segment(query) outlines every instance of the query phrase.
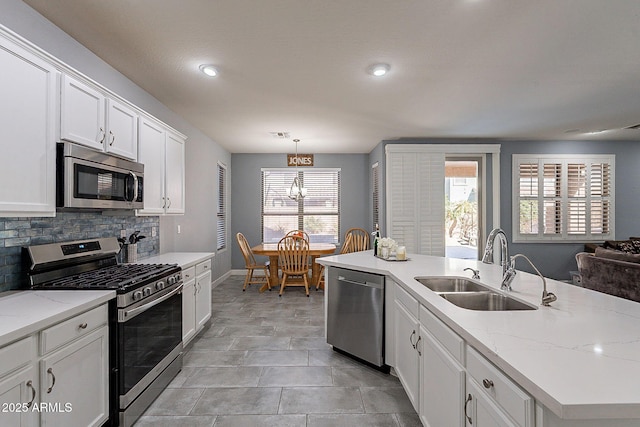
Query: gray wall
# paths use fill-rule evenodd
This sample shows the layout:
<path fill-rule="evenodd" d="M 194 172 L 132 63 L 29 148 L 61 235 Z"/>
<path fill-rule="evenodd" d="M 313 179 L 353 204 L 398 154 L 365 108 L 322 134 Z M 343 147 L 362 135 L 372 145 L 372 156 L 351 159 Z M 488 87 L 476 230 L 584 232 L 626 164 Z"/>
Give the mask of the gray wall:
<path fill-rule="evenodd" d="M 242 232 L 252 246 L 261 242 L 261 168 L 286 168 L 286 154 L 232 154 L 231 203 L 232 220 L 231 227 L 233 235 L 232 254 L 232 269 L 244 269 L 244 261 L 234 237 L 237 232 Z M 341 215 L 340 219 L 341 235 L 349 228 L 358 227 L 369 229 L 371 224 L 369 181 L 370 172 L 369 155 L 365 154 L 314 154 L 314 167 L 323 168 L 341 168 Z"/>
<path fill-rule="evenodd" d="M 519 141 L 455 139 L 451 140 L 435 139 L 409 139 L 411 140 L 383 141 L 370 154 L 370 163 L 384 159 L 384 147 L 388 144 L 426 143 L 471 144 L 501 143 L 500 174 L 500 215 L 501 227 L 512 242 L 512 155 L 529 153 L 540 154 L 616 154 L 615 188 L 616 194 L 616 210 L 615 227 L 617 239 L 623 239 L 640 234 L 636 212 L 640 212 L 640 145 L 636 142 L 608 141 Z M 560 280 L 570 280 L 569 272 L 577 270 L 575 254 L 584 250 L 584 243 L 536 243 L 518 244 L 510 243 L 510 254 L 523 253 L 530 258 L 545 276 Z M 532 271 L 524 262 L 517 265 L 518 270 Z M 489 208 L 486 216 L 490 221 L 491 213 Z M 487 199 L 491 204 L 491 194 Z M 383 211 L 386 205 L 382 204 Z"/>
<path fill-rule="evenodd" d="M 17 0 L 1 0 L 0 5 L 0 23 L 64 62 L 168 124 L 187 136 L 186 151 L 186 215 L 175 217 L 160 217 L 160 252 L 177 251 L 215 251 L 215 228 L 211 217 L 216 213 L 217 187 L 216 162 L 221 161 L 230 166 L 231 156 L 229 152 L 221 147 L 145 91 L 21 1 Z M 230 254 L 228 250 L 216 257 L 213 274 L 215 278 L 229 271 L 230 267 Z M 182 234 L 177 234 L 177 224 L 181 224 Z M 8 144 L 10 141 L 0 141 L 0 144 Z"/>

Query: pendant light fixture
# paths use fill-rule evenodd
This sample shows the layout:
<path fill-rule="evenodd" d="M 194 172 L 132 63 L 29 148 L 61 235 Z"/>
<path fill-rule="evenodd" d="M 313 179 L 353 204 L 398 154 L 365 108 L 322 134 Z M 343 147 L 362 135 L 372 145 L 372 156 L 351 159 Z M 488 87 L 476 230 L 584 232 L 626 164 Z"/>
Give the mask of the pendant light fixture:
<path fill-rule="evenodd" d="M 299 178 L 298 167 L 298 150 L 297 150 L 299 139 L 294 139 L 296 146 L 295 151 L 296 167 L 295 176 L 293 181 L 289 190 L 288 197 L 293 200 L 298 201 L 304 198 L 307 192 L 306 188 L 303 188 Z"/>

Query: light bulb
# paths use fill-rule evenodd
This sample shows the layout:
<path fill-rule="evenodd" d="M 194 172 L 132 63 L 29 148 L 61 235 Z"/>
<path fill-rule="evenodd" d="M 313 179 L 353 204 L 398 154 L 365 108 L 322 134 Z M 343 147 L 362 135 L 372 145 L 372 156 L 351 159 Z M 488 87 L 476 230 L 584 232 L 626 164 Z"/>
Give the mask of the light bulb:
<path fill-rule="evenodd" d="M 200 70 L 205 74 L 210 77 L 216 77 L 218 74 L 218 70 L 212 65 L 200 65 Z"/>

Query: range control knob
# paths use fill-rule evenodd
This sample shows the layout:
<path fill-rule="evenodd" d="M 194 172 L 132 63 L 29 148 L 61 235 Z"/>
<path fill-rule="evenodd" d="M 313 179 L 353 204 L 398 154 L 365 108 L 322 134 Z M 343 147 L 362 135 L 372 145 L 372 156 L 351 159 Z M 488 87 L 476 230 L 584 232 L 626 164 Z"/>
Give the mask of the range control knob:
<path fill-rule="evenodd" d="M 142 291 L 139 290 L 134 292 L 132 297 L 134 301 L 136 301 L 142 299 L 143 295 Z"/>
<path fill-rule="evenodd" d="M 144 296 L 148 296 L 151 295 L 152 291 L 153 290 L 149 287 L 145 287 L 143 290 L 143 294 Z"/>
<path fill-rule="evenodd" d="M 170 286 L 175 284 L 176 282 L 176 278 L 172 276 L 168 278 L 168 283 Z"/>
<path fill-rule="evenodd" d="M 176 281 L 180 281 L 182 278 L 181 273 L 178 273 L 175 275 Z"/>
<path fill-rule="evenodd" d="M 165 287 L 165 282 L 163 281 L 158 281 L 155 286 L 157 291 L 163 290 Z M 169 278 L 169 283 L 171 286 L 171 278 Z"/>

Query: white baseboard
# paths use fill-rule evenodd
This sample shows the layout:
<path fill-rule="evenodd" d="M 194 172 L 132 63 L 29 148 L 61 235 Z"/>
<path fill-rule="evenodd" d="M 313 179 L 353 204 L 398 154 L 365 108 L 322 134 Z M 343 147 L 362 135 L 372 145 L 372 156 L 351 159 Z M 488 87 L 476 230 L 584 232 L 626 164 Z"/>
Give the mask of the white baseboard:
<path fill-rule="evenodd" d="M 212 288 L 214 288 L 223 282 L 232 275 L 232 270 L 229 271 L 221 276 L 219 278 L 212 282 Z"/>

